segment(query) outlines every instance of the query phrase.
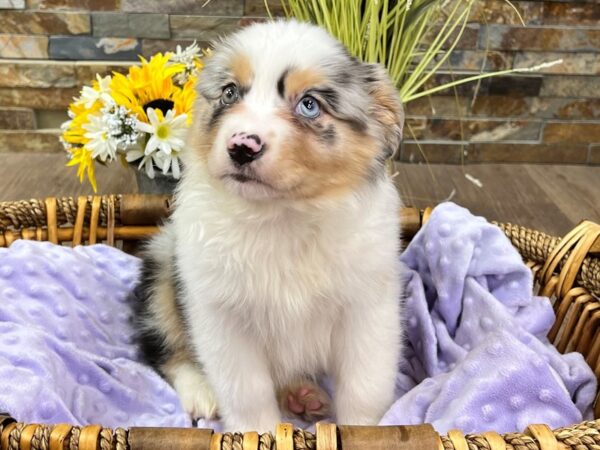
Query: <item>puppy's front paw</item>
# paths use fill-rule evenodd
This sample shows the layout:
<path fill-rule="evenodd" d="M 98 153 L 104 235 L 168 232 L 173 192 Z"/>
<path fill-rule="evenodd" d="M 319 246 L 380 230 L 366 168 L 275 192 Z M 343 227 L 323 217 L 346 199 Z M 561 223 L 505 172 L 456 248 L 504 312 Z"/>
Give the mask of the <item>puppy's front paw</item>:
<path fill-rule="evenodd" d="M 328 416 L 331 408 L 331 401 L 327 393 L 316 384 L 309 381 L 302 381 L 292 385 L 285 389 L 280 393 L 280 406 L 283 411 L 300 418 L 308 422 L 314 422 L 322 419 Z"/>
<path fill-rule="evenodd" d="M 202 418 L 207 419 L 213 419 L 217 418 L 217 404 L 212 391 L 205 383 L 198 383 L 194 386 L 192 385 L 183 392 L 179 394 L 180 399 L 185 411 L 194 419 L 198 419 Z"/>
<path fill-rule="evenodd" d="M 183 370 L 178 372 L 173 384 L 185 411 L 194 419 L 213 419 L 217 418 L 217 403 L 212 389 L 208 384 L 203 373 L 199 370 Z"/>

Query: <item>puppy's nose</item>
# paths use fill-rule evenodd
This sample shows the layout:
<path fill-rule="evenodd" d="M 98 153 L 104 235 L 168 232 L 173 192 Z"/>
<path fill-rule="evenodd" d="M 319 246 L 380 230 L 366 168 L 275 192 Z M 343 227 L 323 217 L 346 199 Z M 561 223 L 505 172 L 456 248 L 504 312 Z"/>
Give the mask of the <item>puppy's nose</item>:
<path fill-rule="evenodd" d="M 253 161 L 260 157 L 264 152 L 265 146 L 259 136 L 255 134 L 240 133 L 236 133 L 229 139 L 227 147 L 230 157 L 237 165 L 244 165 Z"/>

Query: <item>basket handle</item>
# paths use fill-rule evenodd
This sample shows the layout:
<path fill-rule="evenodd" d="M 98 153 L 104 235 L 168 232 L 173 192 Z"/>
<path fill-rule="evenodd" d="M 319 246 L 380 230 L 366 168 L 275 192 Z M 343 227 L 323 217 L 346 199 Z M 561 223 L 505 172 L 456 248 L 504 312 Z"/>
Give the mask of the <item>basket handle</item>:
<path fill-rule="evenodd" d="M 594 244 L 600 237 L 600 225 L 591 222 L 586 232 L 586 233 L 577 244 L 571 253 L 564 266 L 560 274 L 557 289 L 561 296 L 566 295 L 569 290 L 573 287 L 577 276 L 585 258 L 590 252 L 591 249 Z"/>
<path fill-rule="evenodd" d="M 560 272 L 554 291 L 558 295 L 565 296 L 574 285 L 580 269 L 586 256 L 600 250 L 600 225 L 590 221 L 583 221 L 567 234 L 555 247 L 549 255 L 540 271 L 539 275 L 542 285 L 546 286 L 551 282 L 555 271 L 565 256 L 570 253 Z"/>

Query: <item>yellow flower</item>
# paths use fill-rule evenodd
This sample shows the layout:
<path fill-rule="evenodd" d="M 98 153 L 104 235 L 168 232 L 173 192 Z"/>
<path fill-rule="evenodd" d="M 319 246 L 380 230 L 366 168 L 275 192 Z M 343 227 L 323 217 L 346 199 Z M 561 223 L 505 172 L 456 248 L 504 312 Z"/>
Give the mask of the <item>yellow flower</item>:
<path fill-rule="evenodd" d="M 168 63 L 172 53 L 158 53 L 148 61 L 142 57 L 140 66 L 131 67 L 127 76 L 120 74 L 114 74 L 110 87 L 112 96 L 116 103 L 123 106 L 136 114 L 141 122 L 149 123 L 145 112 L 148 107 L 157 108 L 166 111 L 173 108 L 174 97 L 181 89 L 174 84 L 173 79 L 174 75 L 185 71 L 185 65 Z"/>
<path fill-rule="evenodd" d="M 97 189 L 94 161 L 92 157 L 92 152 L 84 146 L 90 141 L 89 137 L 84 136 L 89 132 L 83 127 L 89 124 L 90 116 L 100 111 L 102 105 L 97 101 L 91 108 L 87 109 L 83 102 L 75 102 L 69 106 L 69 111 L 72 119 L 65 124 L 62 136 L 64 141 L 69 145 L 68 151 L 71 155 L 71 159 L 66 166 L 73 166 L 78 165 L 77 175 L 82 183 L 86 173 L 95 193 Z"/>
<path fill-rule="evenodd" d="M 136 94 L 136 90 L 133 86 L 131 81 L 125 76 L 116 72 L 113 76 L 111 83 L 111 90 L 113 98 L 117 104 L 126 108 L 138 116 L 140 120 L 143 120 L 144 111 Z"/>
<path fill-rule="evenodd" d="M 187 83 L 180 89 L 179 89 L 174 93 L 173 98 L 175 111 L 177 115 L 186 114 L 187 118 L 186 124 L 189 126 L 192 122 L 192 111 L 196 96 L 196 91 L 195 87 L 196 79 L 191 76 Z"/>
<path fill-rule="evenodd" d="M 95 193 L 97 191 L 97 184 L 95 174 L 95 167 L 94 160 L 92 157 L 92 152 L 83 147 L 77 147 L 69 150 L 72 159 L 67 164 L 67 166 L 73 166 L 78 165 L 77 172 L 80 182 L 83 182 L 86 173 Z"/>
<path fill-rule="evenodd" d="M 101 108 L 101 104 L 97 101 L 91 108 L 87 109 L 84 104 L 75 102 L 69 106 L 69 111 L 72 118 L 65 126 L 62 136 L 66 142 L 72 145 L 84 145 L 90 140 L 84 136 L 88 132 L 82 127 L 89 122 L 89 116 L 98 112 Z"/>

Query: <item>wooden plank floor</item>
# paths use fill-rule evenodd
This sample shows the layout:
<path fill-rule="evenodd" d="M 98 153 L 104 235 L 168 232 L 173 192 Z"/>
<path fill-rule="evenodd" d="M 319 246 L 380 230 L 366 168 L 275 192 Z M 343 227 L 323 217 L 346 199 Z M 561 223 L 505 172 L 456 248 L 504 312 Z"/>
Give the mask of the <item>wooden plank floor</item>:
<path fill-rule="evenodd" d="M 582 219 L 586 218 L 600 223 L 600 167 L 508 164 L 489 164 L 462 166 L 397 164 L 395 180 L 405 204 L 420 207 L 434 205 L 448 198 L 472 211 L 489 219 L 515 223 L 557 235 L 563 235 Z M 64 156 L 60 154 L 1 154 L 0 159 L 0 200 L 14 200 L 52 196 L 74 196 L 93 193 L 88 184 L 80 185 L 73 168 L 66 168 Z M 99 166 L 98 173 L 99 193 L 131 193 L 137 190 L 133 171 L 114 164 L 107 168 Z M 465 177 L 465 172 L 481 181 L 481 188 Z"/>
<path fill-rule="evenodd" d="M 93 194 L 93 190 L 87 181 L 81 185 L 76 175 L 76 168 L 70 167 L 64 167 L 67 161 L 64 154 L 27 154 L 8 153 L 0 155 L 0 201 L 19 200 L 34 198 L 44 198 L 50 196 L 73 196 Z M 137 186 L 135 180 L 135 175 L 131 169 L 123 167 L 120 163 L 114 163 L 107 167 L 97 165 L 98 194 L 123 193 L 137 193 Z"/>
<path fill-rule="evenodd" d="M 584 218 L 600 223 L 600 167 L 580 166 L 505 164 L 487 164 L 462 166 L 397 164 L 396 182 L 405 204 L 423 207 L 436 204 L 447 199 L 467 208 L 475 214 L 483 216 L 490 220 L 513 223 L 536 229 L 555 235 L 563 235 Z M 468 180 L 464 174 L 468 174 L 481 181 L 481 187 Z"/>

